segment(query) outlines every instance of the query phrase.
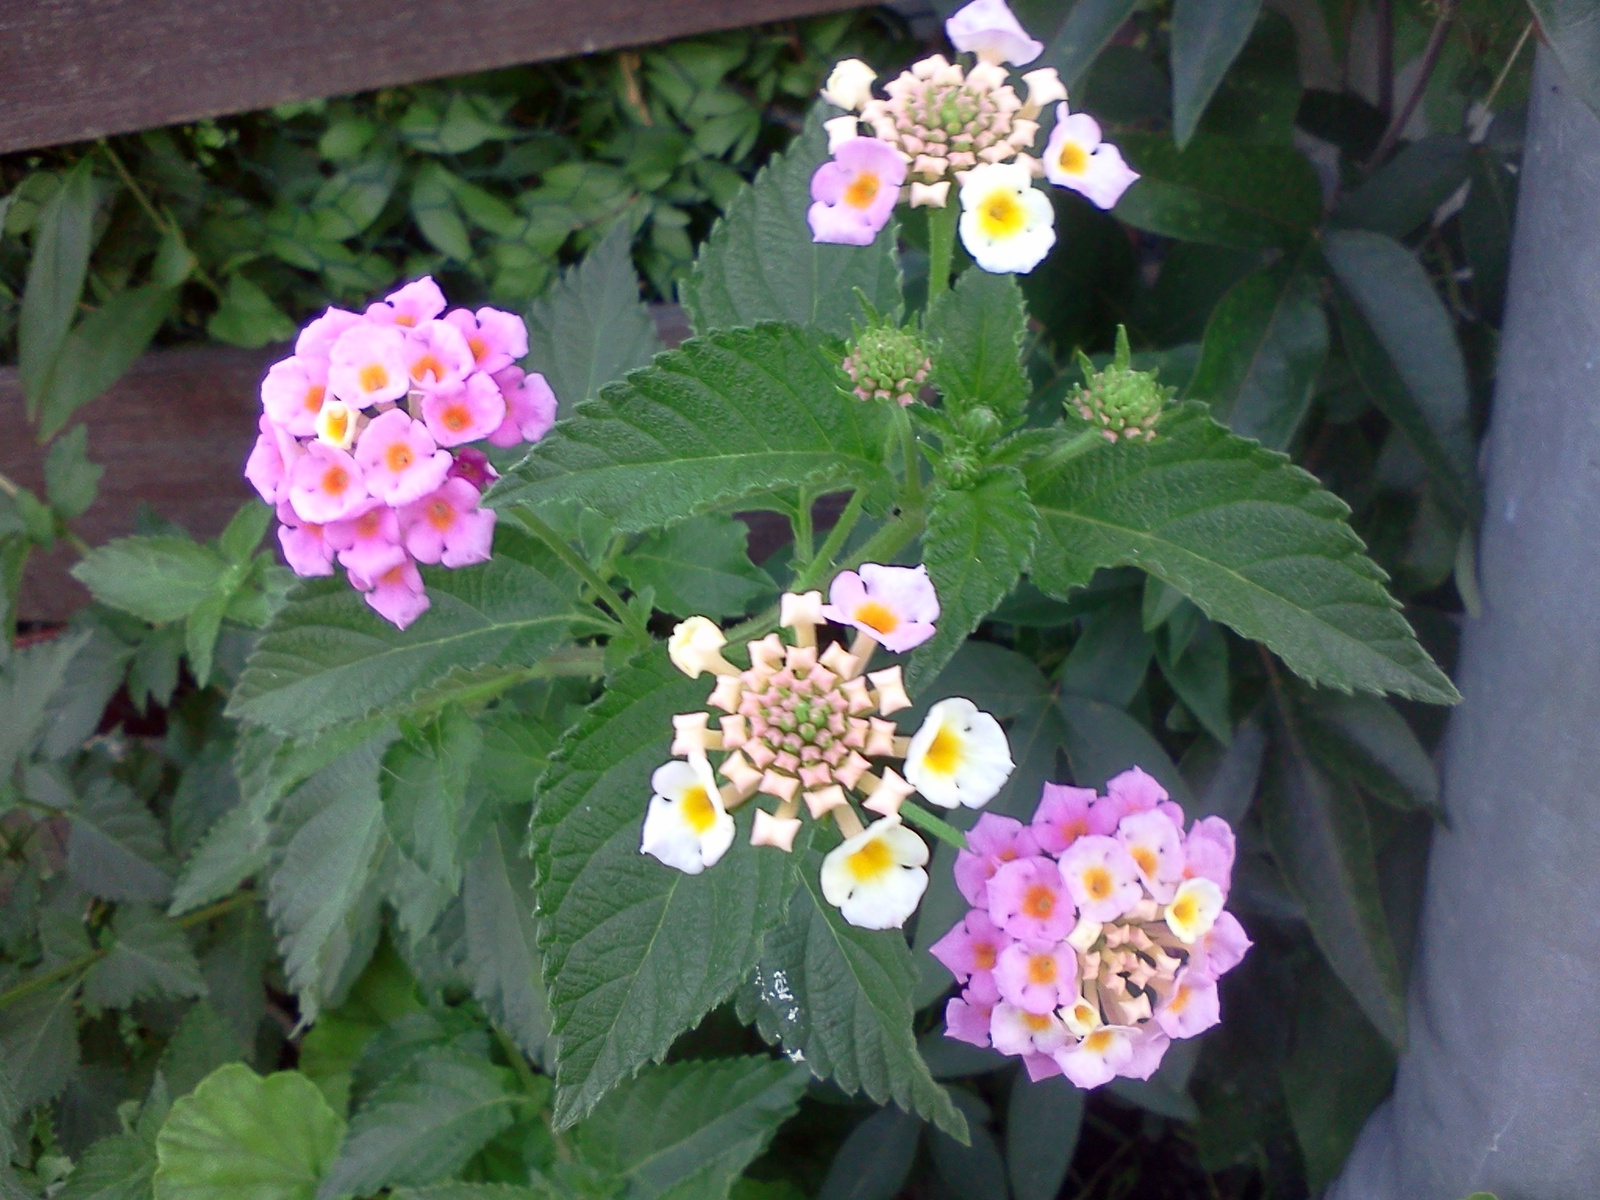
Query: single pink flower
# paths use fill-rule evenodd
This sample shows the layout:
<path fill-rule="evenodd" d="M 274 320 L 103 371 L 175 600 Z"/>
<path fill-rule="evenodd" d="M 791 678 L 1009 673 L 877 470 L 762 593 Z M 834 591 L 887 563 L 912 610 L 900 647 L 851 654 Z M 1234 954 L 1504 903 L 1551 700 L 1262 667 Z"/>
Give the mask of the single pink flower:
<path fill-rule="evenodd" d="M 1127 850 L 1138 868 L 1141 880 L 1149 894 L 1159 903 L 1168 903 L 1185 876 L 1185 861 L 1181 833 L 1163 811 L 1154 810 L 1132 813 L 1122 819 L 1115 835 Z"/>
<path fill-rule="evenodd" d="M 397 328 L 362 323 L 346 329 L 333 344 L 329 360 L 328 386 L 336 397 L 355 408 L 366 408 L 381 402 L 402 399 L 411 387 L 404 354 L 405 338 Z"/>
<path fill-rule="evenodd" d="M 1215 882 L 1226 897 L 1231 885 L 1231 876 L 1236 854 L 1235 835 L 1225 819 L 1213 816 L 1198 819 L 1190 830 L 1184 842 L 1185 860 L 1184 877 L 1203 877 Z"/>
<path fill-rule="evenodd" d="M 853 626 L 896 654 L 905 652 L 926 641 L 934 635 L 940 608 L 936 593 L 923 565 L 909 568 L 866 563 L 858 571 L 842 571 L 835 577 L 830 588 L 830 603 L 822 607 L 821 614 L 830 621 Z"/>
<path fill-rule="evenodd" d="M 1181 808 L 1170 802 L 1168 794 L 1154 777 L 1135 765 L 1111 779 L 1106 783 L 1106 795 L 1096 801 L 1090 816 L 1091 833 L 1110 836 L 1114 834 L 1123 817 L 1135 812 L 1149 811 L 1166 804 L 1166 811 L 1181 831 L 1184 821 Z"/>
<path fill-rule="evenodd" d="M 402 508 L 398 516 L 407 549 L 421 563 L 440 563 L 453 569 L 490 559 L 496 512 L 480 507 L 481 494 L 463 478 L 449 478 L 435 492 Z"/>
<path fill-rule="evenodd" d="M 388 621 L 403 630 L 432 605 L 417 567 L 408 557 L 402 557 L 401 561 L 373 579 L 367 579 L 350 570 L 347 575 L 352 585 L 365 593 L 366 603 Z"/>
<path fill-rule="evenodd" d="M 1064 940 L 1076 924 L 1076 912 L 1071 895 L 1054 860 L 1039 855 L 1003 863 L 988 882 L 989 913 L 997 925 L 1020 940 L 1033 945 L 1053 945 Z"/>
<path fill-rule="evenodd" d="M 292 356 L 272 364 L 261 385 L 260 394 L 266 415 L 292 435 L 299 437 L 313 436 L 316 431 L 316 420 L 327 392 L 327 360 Z"/>
<path fill-rule="evenodd" d="M 450 447 L 486 438 L 495 432 L 506 418 L 507 403 L 492 378 L 480 372 L 450 386 L 427 392 L 422 399 L 422 415 L 429 431 L 438 445 Z"/>
<path fill-rule="evenodd" d="M 528 335 L 523 319 L 511 313 L 489 307 L 482 307 L 475 314 L 464 308 L 454 309 L 443 318 L 462 333 L 471 352 L 477 369 L 492 374 L 499 371 L 525 357 L 528 352 Z"/>
<path fill-rule="evenodd" d="M 1054 1055 L 1031 1053 L 1022 1055 L 1024 1069 L 1028 1075 L 1030 1082 L 1039 1082 L 1044 1079 L 1064 1074 Z"/>
<path fill-rule="evenodd" d="M 865 246 L 871 244 L 892 213 L 906 177 L 906 163 L 888 143 L 872 136 L 846 139 L 835 148 L 833 159 L 820 165 L 811 180 L 810 191 L 814 202 L 808 211 L 808 220 L 815 242 Z"/>
<path fill-rule="evenodd" d="M 1123 1072 L 1133 1060 L 1137 1031 L 1130 1027 L 1118 1026 L 1103 1026 L 1074 1041 L 1070 1037 L 1054 1056 L 1069 1080 L 1085 1090 L 1103 1085 Z"/>
<path fill-rule="evenodd" d="M 266 503 L 275 504 L 288 497 L 289 480 L 294 464 L 303 455 L 299 445 L 282 431 L 266 416 L 262 415 L 258 421 L 258 437 L 245 464 L 244 475 Z"/>
<path fill-rule="evenodd" d="M 1044 49 L 1044 44 L 1030 37 L 1004 0 L 972 0 L 945 21 L 946 34 L 956 50 L 975 54 L 984 61 L 1024 65 L 1036 59 Z"/>
<path fill-rule="evenodd" d="M 1119 1072 L 1122 1077 L 1139 1080 L 1148 1080 L 1158 1068 L 1170 1044 L 1170 1038 L 1158 1028 L 1146 1024 L 1140 1026 L 1131 1040 L 1132 1053 L 1128 1061 Z"/>
<path fill-rule="evenodd" d="M 503 423 L 488 436 L 489 443 L 501 447 L 508 447 L 523 442 L 534 443 L 540 440 L 554 424 L 558 406 L 557 399 L 544 376 L 537 373 L 526 373 L 513 365 L 494 373 L 493 378 L 506 400 L 506 415 Z"/>
<path fill-rule="evenodd" d="M 1050 783 L 1043 784 L 1041 799 L 1033 817 L 1031 828 L 1034 837 L 1041 849 L 1048 854 L 1059 855 L 1078 838 L 1091 833 L 1089 821 L 1090 808 L 1096 797 L 1094 790 Z"/>
<path fill-rule="evenodd" d="M 321 442 L 313 442 L 295 465 L 290 475 L 289 499 L 300 520 L 324 525 L 345 518 L 356 510 L 368 499 L 369 493 L 363 469 L 351 455 Z"/>
<path fill-rule="evenodd" d="M 289 503 L 285 500 L 277 505 L 277 516 L 279 521 L 278 538 L 285 560 L 293 572 L 302 577 L 326 576 L 333 574 L 334 549 L 325 538 L 325 526 L 300 520 Z"/>
<path fill-rule="evenodd" d="M 995 969 L 995 980 L 1003 999 L 1031 1013 L 1049 1013 L 1071 1002 L 1078 992 L 1078 965 L 1075 950 L 1064 942 L 1051 946 L 1028 946 L 1015 941 L 1000 952 Z"/>
<path fill-rule="evenodd" d="M 376 302 L 368 306 L 365 314 L 368 320 L 380 324 L 414 328 L 437 317 L 444 311 L 446 304 L 443 294 L 431 276 L 424 276 L 388 295 L 383 302 Z"/>
<path fill-rule="evenodd" d="M 464 479 L 480 492 L 485 491 L 499 475 L 483 452 L 470 447 L 463 447 L 455 450 L 455 461 L 450 470 L 448 477 Z"/>
<path fill-rule="evenodd" d="M 1170 1038 L 1191 1038 L 1220 1022 L 1220 1006 L 1217 984 L 1209 978 L 1196 977 L 1190 969 L 1179 971 L 1173 989 L 1154 1010 L 1154 1020 Z"/>
<path fill-rule="evenodd" d="M 1045 177 L 1053 184 L 1079 192 L 1099 208 L 1108 210 L 1114 207 L 1126 189 L 1139 179 L 1140 175 L 1127 166 L 1116 146 L 1102 140 L 1099 124 L 1086 113 L 1070 113 L 1067 104 L 1062 102 L 1056 108 L 1056 121 L 1042 159 Z"/>
<path fill-rule="evenodd" d="M 376 500 L 371 500 L 343 520 L 329 524 L 326 528 L 325 539 L 338 553 L 338 561 L 345 567 L 366 579 L 375 579 L 407 557 L 401 543 L 399 522 L 394 508 Z"/>
<path fill-rule="evenodd" d="M 326 369 L 333 344 L 341 334 L 351 327 L 363 323 L 363 317 L 359 314 L 330 306 L 323 314 L 309 323 L 300 333 L 296 341 L 295 354 L 298 358 L 320 362 Z"/>
<path fill-rule="evenodd" d="M 1052 1013 L 1034 1014 L 1003 1000 L 994 1006 L 991 1016 L 991 1037 L 995 1048 L 1005 1054 L 1018 1055 L 1052 1055 L 1070 1043 L 1071 1036 L 1059 1016 Z"/>
<path fill-rule="evenodd" d="M 959 851 L 953 872 L 958 887 L 969 903 L 980 908 L 989 905 L 987 883 L 1003 863 L 1037 855 L 1039 848 L 1032 832 L 1019 821 L 996 814 L 983 813 L 967 836 L 968 849 Z"/>
<path fill-rule="evenodd" d="M 999 993 L 990 974 L 985 972 L 974 976 L 959 998 L 952 998 L 946 1005 L 945 1020 L 947 1035 L 980 1047 L 987 1047 L 991 1044 L 990 1037 L 991 1018 L 994 1007 L 999 1001 Z"/>
<path fill-rule="evenodd" d="M 963 920 L 929 947 L 929 952 L 952 973 L 958 982 L 965 983 L 975 975 L 992 973 L 1001 953 L 1014 941 L 1010 936 L 995 926 L 986 912 L 980 908 L 969 911 Z"/>
<path fill-rule="evenodd" d="M 461 331 L 453 325 L 443 320 L 429 320 L 409 331 L 404 338 L 402 354 L 412 387 L 425 393 L 456 390 L 474 367 L 473 356 Z"/>
<path fill-rule="evenodd" d="M 1215 980 L 1238 965 L 1253 944 L 1236 917 L 1231 912 L 1223 911 L 1218 916 L 1212 927 L 1191 949 L 1189 972 L 1198 977 L 1202 976 Z"/>
<path fill-rule="evenodd" d="M 1124 846 L 1114 838 L 1101 835 L 1090 835 L 1079 839 L 1068 849 L 1060 860 L 1059 873 L 1072 899 L 1085 918 L 1104 923 L 1122 916 L 1143 897 L 1138 867 Z"/>
<path fill-rule="evenodd" d="M 433 438 L 422 423 L 415 421 L 401 409 L 393 409 L 376 417 L 362 433 L 355 450 L 355 460 L 364 470 L 369 493 L 388 504 L 400 507 L 434 491 L 442 484 L 454 460 L 449 452 L 437 449 Z"/>

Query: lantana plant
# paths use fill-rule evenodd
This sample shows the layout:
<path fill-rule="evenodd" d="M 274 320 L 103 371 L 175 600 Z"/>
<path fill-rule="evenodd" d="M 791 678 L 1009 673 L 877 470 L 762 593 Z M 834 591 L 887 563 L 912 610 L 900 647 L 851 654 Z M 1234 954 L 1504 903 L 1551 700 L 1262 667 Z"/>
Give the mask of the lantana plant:
<path fill-rule="evenodd" d="M 1112 353 L 1032 375 L 1022 354 L 1030 317 L 1018 276 L 1049 261 L 1058 208 L 1110 205 L 1146 186 L 1047 68 L 1027 71 L 1040 49 L 1000 0 L 978 0 L 947 22 L 953 56 L 927 57 L 876 94 L 866 64 L 839 63 L 796 141 L 728 204 L 679 293 L 693 336 L 663 350 L 640 298 L 624 232 L 607 238 L 528 318 L 448 307 L 431 280 L 412 283 L 368 309 L 319 317 L 264 384 L 264 429 L 248 473 L 283 519 L 283 552 L 304 579 L 259 639 L 231 697 L 251 799 L 239 829 L 178 892 L 196 905 L 271 863 L 270 912 L 303 1019 L 344 995 L 378 940 L 379 916 L 419 979 L 450 981 L 454 963 L 495 964 L 506 937 L 537 970 L 474 985 L 483 1010 L 553 1075 L 555 1126 L 575 1123 L 717 1010 L 735 1015 L 818 1077 L 966 1137 L 966 1119 L 925 1059 L 916 1032 L 935 1027 L 1086 1087 L 1159 1070 L 1169 1041 L 1198 1036 L 1222 1011 L 1217 982 L 1250 944 L 1227 909 L 1235 836 L 1141 725 L 1065 692 L 1053 630 L 1090 614 L 1098 571 L 1147 579 L 1143 620 L 1172 646 L 1205 635 L 1206 734 L 1219 748 L 1236 726 L 1225 670 L 1230 646 L 1323 688 L 1450 702 L 1456 693 L 1417 641 L 1337 499 L 1284 456 L 1214 421 L 1203 395 L 1179 399 L 1121 333 Z M 928 214 L 927 290 L 902 284 L 900 204 Z M 513 907 L 481 918 L 489 895 Z"/>

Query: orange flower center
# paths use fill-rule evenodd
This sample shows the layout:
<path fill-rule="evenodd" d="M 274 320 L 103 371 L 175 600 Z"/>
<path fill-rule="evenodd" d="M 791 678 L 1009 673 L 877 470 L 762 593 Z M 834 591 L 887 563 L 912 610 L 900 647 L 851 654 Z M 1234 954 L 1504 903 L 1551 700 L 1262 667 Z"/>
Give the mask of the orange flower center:
<path fill-rule="evenodd" d="M 389 386 L 389 373 L 386 367 L 379 363 L 372 363 L 361 368 L 358 375 L 359 385 L 364 392 L 377 392 Z"/>
<path fill-rule="evenodd" d="M 404 570 L 403 562 L 391 568 L 378 578 L 381 585 L 396 586 L 403 582 Z"/>
<path fill-rule="evenodd" d="M 384 457 L 385 464 L 390 471 L 398 474 L 409 468 L 414 463 L 414 456 L 409 446 L 403 442 L 397 442 L 390 445 L 385 452 Z"/>
<path fill-rule="evenodd" d="M 378 530 L 381 522 L 382 510 L 375 509 L 360 517 L 357 523 L 357 535 L 363 538 L 372 537 Z"/>
<path fill-rule="evenodd" d="M 880 189 L 880 180 L 875 172 L 862 172 L 855 177 L 847 187 L 844 194 L 844 200 L 847 205 L 859 209 L 865 209 L 870 206 Z"/>
<path fill-rule="evenodd" d="M 487 344 L 481 337 L 471 337 L 466 340 L 469 348 L 473 355 L 475 362 L 480 362 L 488 355 L 489 349 Z"/>
<path fill-rule="evenodd" d="M 1089 156 L 1082 146 L 1068 140 L 1063 145 L 1058 157 L 1058 162 L 1061 170 L 1068 174 L 1081 174 L 1086 171 L 1089 160 Z"/>
<path fill-rule="evenodd" d="M 1025 1012 L 1021 1014 L 1022 1023 L 1033 1033 L 1043 1032 L 1049 1028 L 1052 1020 L 1048 1014 L 1034 1014 Z"/>
<path fill-rule="evenodd" d="M 1146 846 L 1136 846 L 1131 848 L 1131 856 L 1142 872 L 1148 877 L 1154 877 L 1157 870 L 1158 861 L 1155 852 Z"/>
<path fill-rule="evenodd" d="M 441 415 L 441 422 L 452 432 L 458 433 L 469 427 L 471 423 L 471 415 L 466 406 L 459 404 L 452 404 L 445 409 Z"/>
<path fill-rule="evenodd" d="M 331 496 L 341 495 L 349 486 L 349 474 L 342 466 L 334 465 L 326 469 L 323 474 L 320 485 L 323 492 Z"/>
<path fill-rule="evenodd" d="M 430 375 L 434 381 L 442 380 L 446 373 L 446 368 L 435 356 L 430 353 L 425 354 L 414 363 L 411 368 L 411 377 L 418 382 L 424 382 Z"/>
<path fill-rule="evenodd" d="M 1110 872 L 1102 866 L 1095 866 L 1087 869 L 1082 873 L 1081 879 L 1086 893 L 1094 901 L 1106 900 L 1113 892 L 1113 882 Z"/>
<path fill-rule="evenodd" d="M 995 965 L 997 956 L 993 944 L 979 943 L 974 946 L 973 951 L 974 966 L 979 970 L 992 970 Z"/>
<path fill-rule="evenodd" d="M 1057 964 L 1053 955 L 1046 954 L 1030 956 L 1028 967 L 1028 976 L 1031 983 L 1041 985 L 1047 985 L 1054 984 L 1057 979 Z"/>
<path fill-rule="evenodd" d="M 426 519 L 437 529 L 442 532 L 446 531 L 453 525 L 455 517 L 455 511 L 450 504 L 441 499 L 436 499 L 429 503 L 426 512 Z"/>
<path fill-rule="evenodd" d="M 900 624 L 900 618 L 886 606 L 876 600 L 867 600 L 858 607 L 854 615 L 856 620 L 872 629 L 877 633 L 886 635 L 892 633 Z"/>
<path fill-rule="evenodd" d="M 311 384 L 306 390 L 303 401 L 305 411 L 315 414 L 320 411 L 325 395 L 325 387 L 320 384 Z"/>
<path fill-rule="evenodd" d="M 1041 884 L 1035 884 L 1026 891 L 1021 907 L 1024 914 L 1037 919 L 1046 919 L 1052 915 L 1057 898 L 1051 888 Z"/>

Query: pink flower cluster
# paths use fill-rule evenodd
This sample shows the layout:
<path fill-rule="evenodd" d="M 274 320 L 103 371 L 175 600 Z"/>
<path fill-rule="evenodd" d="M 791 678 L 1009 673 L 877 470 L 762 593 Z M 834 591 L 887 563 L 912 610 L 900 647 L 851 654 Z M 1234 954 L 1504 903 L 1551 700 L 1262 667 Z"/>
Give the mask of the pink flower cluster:
<path fill-rule="evenodd" d="M 1118 1076 L 1145 1080 L 1155 1071 L 1172 1039 L 1193 1037 L 1220 1020 L 1217 980 L 1240 962 L 1251 943 L 1236 919 L 1224 910 L 1235 854 L 1234 833 L 1221 817 L 1202 818 L 1184 833 L 1184 813 L 1150 775 L 1135 767 L 1109 781 L 1103 797 L 1091 790 L 1046 783 L 1031 825 L 990 813 L 980 817 L 955 865 L 956 883 L 974 909 L 930 949 L 964 987 L 946 1008 L 946 1035 L 1022 1058 L 1032 1080 L 1064 1073 L 1078 1087 L 1093 1088 Z"/>
<path fill-rule="evenodd" d="M 539 440 L 553 424 L 557 402 L 544 378 L 514 365 L 528 353 L 527 332 L 521 317 L 491 308 L 446 310 L 446 299 L 432 278 L 424 276 L 370 306 L 361 314 L 331 307 L 300 332 L 293 355 L 272 365 L 261 386 L 260 434 L 245 466 L 245 476 L 279 516 L 279 541 L 288 564 L 299 576 L 332 576 L 336 560 L 373 610 L 403 629 L 430 606 L 417 563 L 461 567 L 489 559 L 496 514 L 480 506 L 482 492 L 495 475 L 484 454 L 467 443 L 486 440 L 499 448 Z"/>

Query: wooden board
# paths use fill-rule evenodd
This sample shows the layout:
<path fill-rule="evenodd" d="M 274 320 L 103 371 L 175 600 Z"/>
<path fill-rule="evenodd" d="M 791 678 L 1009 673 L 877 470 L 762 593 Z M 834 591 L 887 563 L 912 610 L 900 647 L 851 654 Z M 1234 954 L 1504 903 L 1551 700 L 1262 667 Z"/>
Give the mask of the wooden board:
<path fill-rule="evenodd" d="M 282 102 L 337 95 L 854 7 L 857 0 L 466 0 L 0 0 L 0 152 L 53 145 L 275 105 Z"/>

